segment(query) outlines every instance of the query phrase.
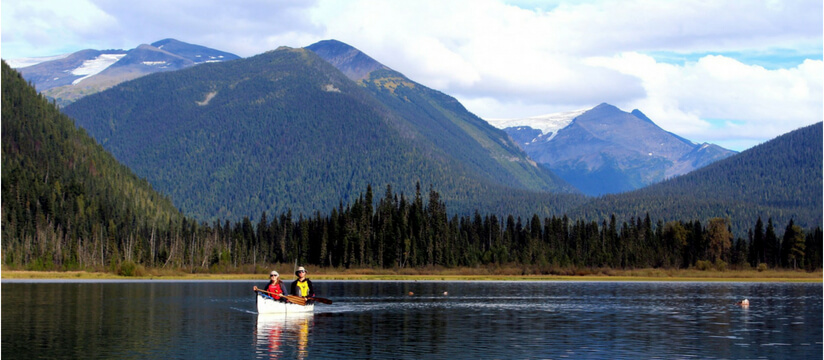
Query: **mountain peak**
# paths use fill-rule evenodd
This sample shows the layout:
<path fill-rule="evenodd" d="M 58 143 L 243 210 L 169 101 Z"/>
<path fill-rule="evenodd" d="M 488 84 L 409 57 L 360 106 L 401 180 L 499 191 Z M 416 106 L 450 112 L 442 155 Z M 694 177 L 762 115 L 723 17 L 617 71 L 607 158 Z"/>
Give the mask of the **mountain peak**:
<path fill-rule="evenodd" d="M 673 176 L 683 174 L 722 158 L 731 156 L 734 152 L 713 145 L 699 146 L 686 139 L 662 129 L 639 110 L 628 113 L 608 103 L 602 103 L 592 109 L 556 118 L 565 120 L 551 124 L 548 117 L 513 121 L 489 121 L 494 125 L 504 129 L 537 162 L 545 165 L 585 193 L 592 195 L 621 192 L 639 188 Z M 542 130 L 542 134 L 536 134 L 534 129 Z"/>
<path fill-rule="evenodd" d="M 637 109 L 633 109 L 635 110 L 632 110 L 631 114 L 640 119 L 654 124 L 654 122 L 650 119 L 643 113 L 639 110 Z"/>
<path fill-rule="evenodd" d="M 591 116 L 596 114 L 600 116 L 607 115 L 619 114 L 624 112 L 617 107 L 613 105 L 606 103 L 602 103 L 587 111 Z"/>
<path fill-rule="evenodd" d="M 164 46 L 169 44 L 178 45 L 191 45 L 182 42 L 178 40 L 171 38 L 167 38 L 155 42 L 150 45 L 160 48 Z"/>
<path fill-rule="evenodd" d="M 380 69 L 389 69 L 387 67 L 355 48 L 345 43 L 333 39 L 331 40 L 323 40 L 306 47 L 337 68 L 353 81 L 358 81 L 367 78 L 372 71 Z"/>
<path fill-rule="evenodd" d="M 100 50 L 88 49 L 52 58 L 20 70 L 22 75 L 40 91 L 52 98 L 59 104 L 64 106 L 82 97 L 108 88 L 123 82 L 155 72 L 175 70 L 201 63 L 216 62 L 239 59 L 240 56 L 202 46 L 187 43 L 171 38 L 167 38 L 150 44 L 142 44 L 131 50 Z"/>

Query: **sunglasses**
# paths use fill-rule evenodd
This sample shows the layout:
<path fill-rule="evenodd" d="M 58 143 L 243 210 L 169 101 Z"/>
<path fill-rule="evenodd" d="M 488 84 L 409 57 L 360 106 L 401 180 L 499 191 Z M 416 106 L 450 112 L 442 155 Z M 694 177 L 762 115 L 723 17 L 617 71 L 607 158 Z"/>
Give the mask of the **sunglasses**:
<path fill-rule="evenodd" d="M 300 271 L 296 271 L 299 273 L 304 273 L 306 272 L 302 270 Z"/>

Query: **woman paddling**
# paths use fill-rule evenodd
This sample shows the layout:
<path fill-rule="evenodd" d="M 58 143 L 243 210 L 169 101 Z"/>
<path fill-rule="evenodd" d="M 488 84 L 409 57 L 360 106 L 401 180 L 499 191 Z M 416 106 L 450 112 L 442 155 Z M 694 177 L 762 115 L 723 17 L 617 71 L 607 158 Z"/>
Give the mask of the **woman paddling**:
<path fill-rule="evenodd" d="M 272 298 L 281 302 L 287 302 L 286 298 L 287 294 L 283 283 L 279 276 L 279 272 L 273 270 L 270 274 L 270 279 L 269 283 L 265 286 L 265 290 L 261 290 L 256 286 L 253 287 L 254 291 L 258 292 L 262 292 L 264 296 L 268 296 Z"/>

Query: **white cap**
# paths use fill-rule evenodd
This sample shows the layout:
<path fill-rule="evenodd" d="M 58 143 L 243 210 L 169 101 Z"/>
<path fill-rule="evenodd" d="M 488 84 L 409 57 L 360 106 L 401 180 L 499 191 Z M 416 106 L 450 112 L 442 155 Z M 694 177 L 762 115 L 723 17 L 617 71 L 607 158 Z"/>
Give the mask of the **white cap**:
<path fill-rule="evenodd" d="M 305 268 L 301 266 L 300 268 L 299 266 L 296 272 L 300 272 L 301 271 L 306 272 Z"/>
<path fill-rule="evenodd" d="M 270 274 L 270 276 L 279 276 L 278 272 L 276 271 L 271 271 Z"/>

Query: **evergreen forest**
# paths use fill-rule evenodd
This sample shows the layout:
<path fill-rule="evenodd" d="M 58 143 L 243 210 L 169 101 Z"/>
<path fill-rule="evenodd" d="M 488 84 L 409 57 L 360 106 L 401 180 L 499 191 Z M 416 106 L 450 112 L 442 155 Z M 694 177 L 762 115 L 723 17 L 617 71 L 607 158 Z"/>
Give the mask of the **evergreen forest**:
<path fill-rule="evenodd" d="M 619 219 L 641 217 L 647 213 L 654 214 L 654 218 L 663 220 L 698 219 L 705 221 L 713 217 L 728 217 L 733 233 L 744 236 L 752 226 L 752 221 L 758 217 L 771 218 L 778 223 L 785 224 L 791 220 L 803 227 L 821 226 L 823 214 L 824 185 L 822 172 L 824 128 L 820 122 L 790 132 L 731 157 L 710 164 L 692 172 L 637 190 L 620 194 L 606 195 L 592 200 L 568 212 L 570 216 L 596 220 L 620 213 Z"/>
<path fill-rule="evenodd" d="M 235 222 L 248 215 L 254 222 L 262 212 L 279 213 L 290 210 L 307 214 L 353 201 L 368 184 L 392 184 L 400 191 L 412 193 L 415 183 L 434 184 L 456 210 L 469 214 L 476 207 L 526 216 L 534 212 L 548 214 L 585 199 L 562 180 L 544 168 L 530 164 L 525 154 L 503 133 L 467 112 L 456 100 L 405 80 L 395 73 L 381 72 L 370 86 L 359 85 L 309 50 L 283 48 L 245 59 L 199 65 L 177 71 L 152 74 L 81 99 L 63 110 L 127 167 L 169 196 L 183 212 L 203 222 L 225 219 Z M 515 202 L 520 199 L 541 199 L 537 201 Z"/>
<path fill-rule="evenodd" d="M 171 202 L 121 164 L 21 78 L 19 74 L 2 63 L 2 262 L 11 269 L 58 270 L 84 269 L 113 271 L 125 275 L 138 275 L 143 268 L 163 268 L 193 272 L 234 272 L 263 271 L 273 264 L 298 262 L 303 265 L 342 268 L 379 268 L 398 269 L 432 267 L 522 266 L 535 272 L 550 273 L 566 268 L 734 268 L 763 267 L 813 270 L 822 268 L 822 231 L 820 226 L 804 228 L 791 220 L 780 223 L 754 216 L 743 237 L 734 233 L 727 217 L 714 217 L 704 221 L 686 219 L 666 221 L 652 220 L 649 214 L 624 220 L 612 215 L 593 220 L 582 217 L 499 214 L 495 213 L 452 214 L 438 191 L 431 186 L 425 190 L 417 181 L 413 193 L 395 192 L 391 184 L 377 197 L 369 183 L 352 202 L 341 202 L 327 213 L 295 214 L 290 211 L 273 214 L 262 212 L 253 223 L 248 215 L 237 221 L 221 220 L 199 222 L 180 213 Z"/>

